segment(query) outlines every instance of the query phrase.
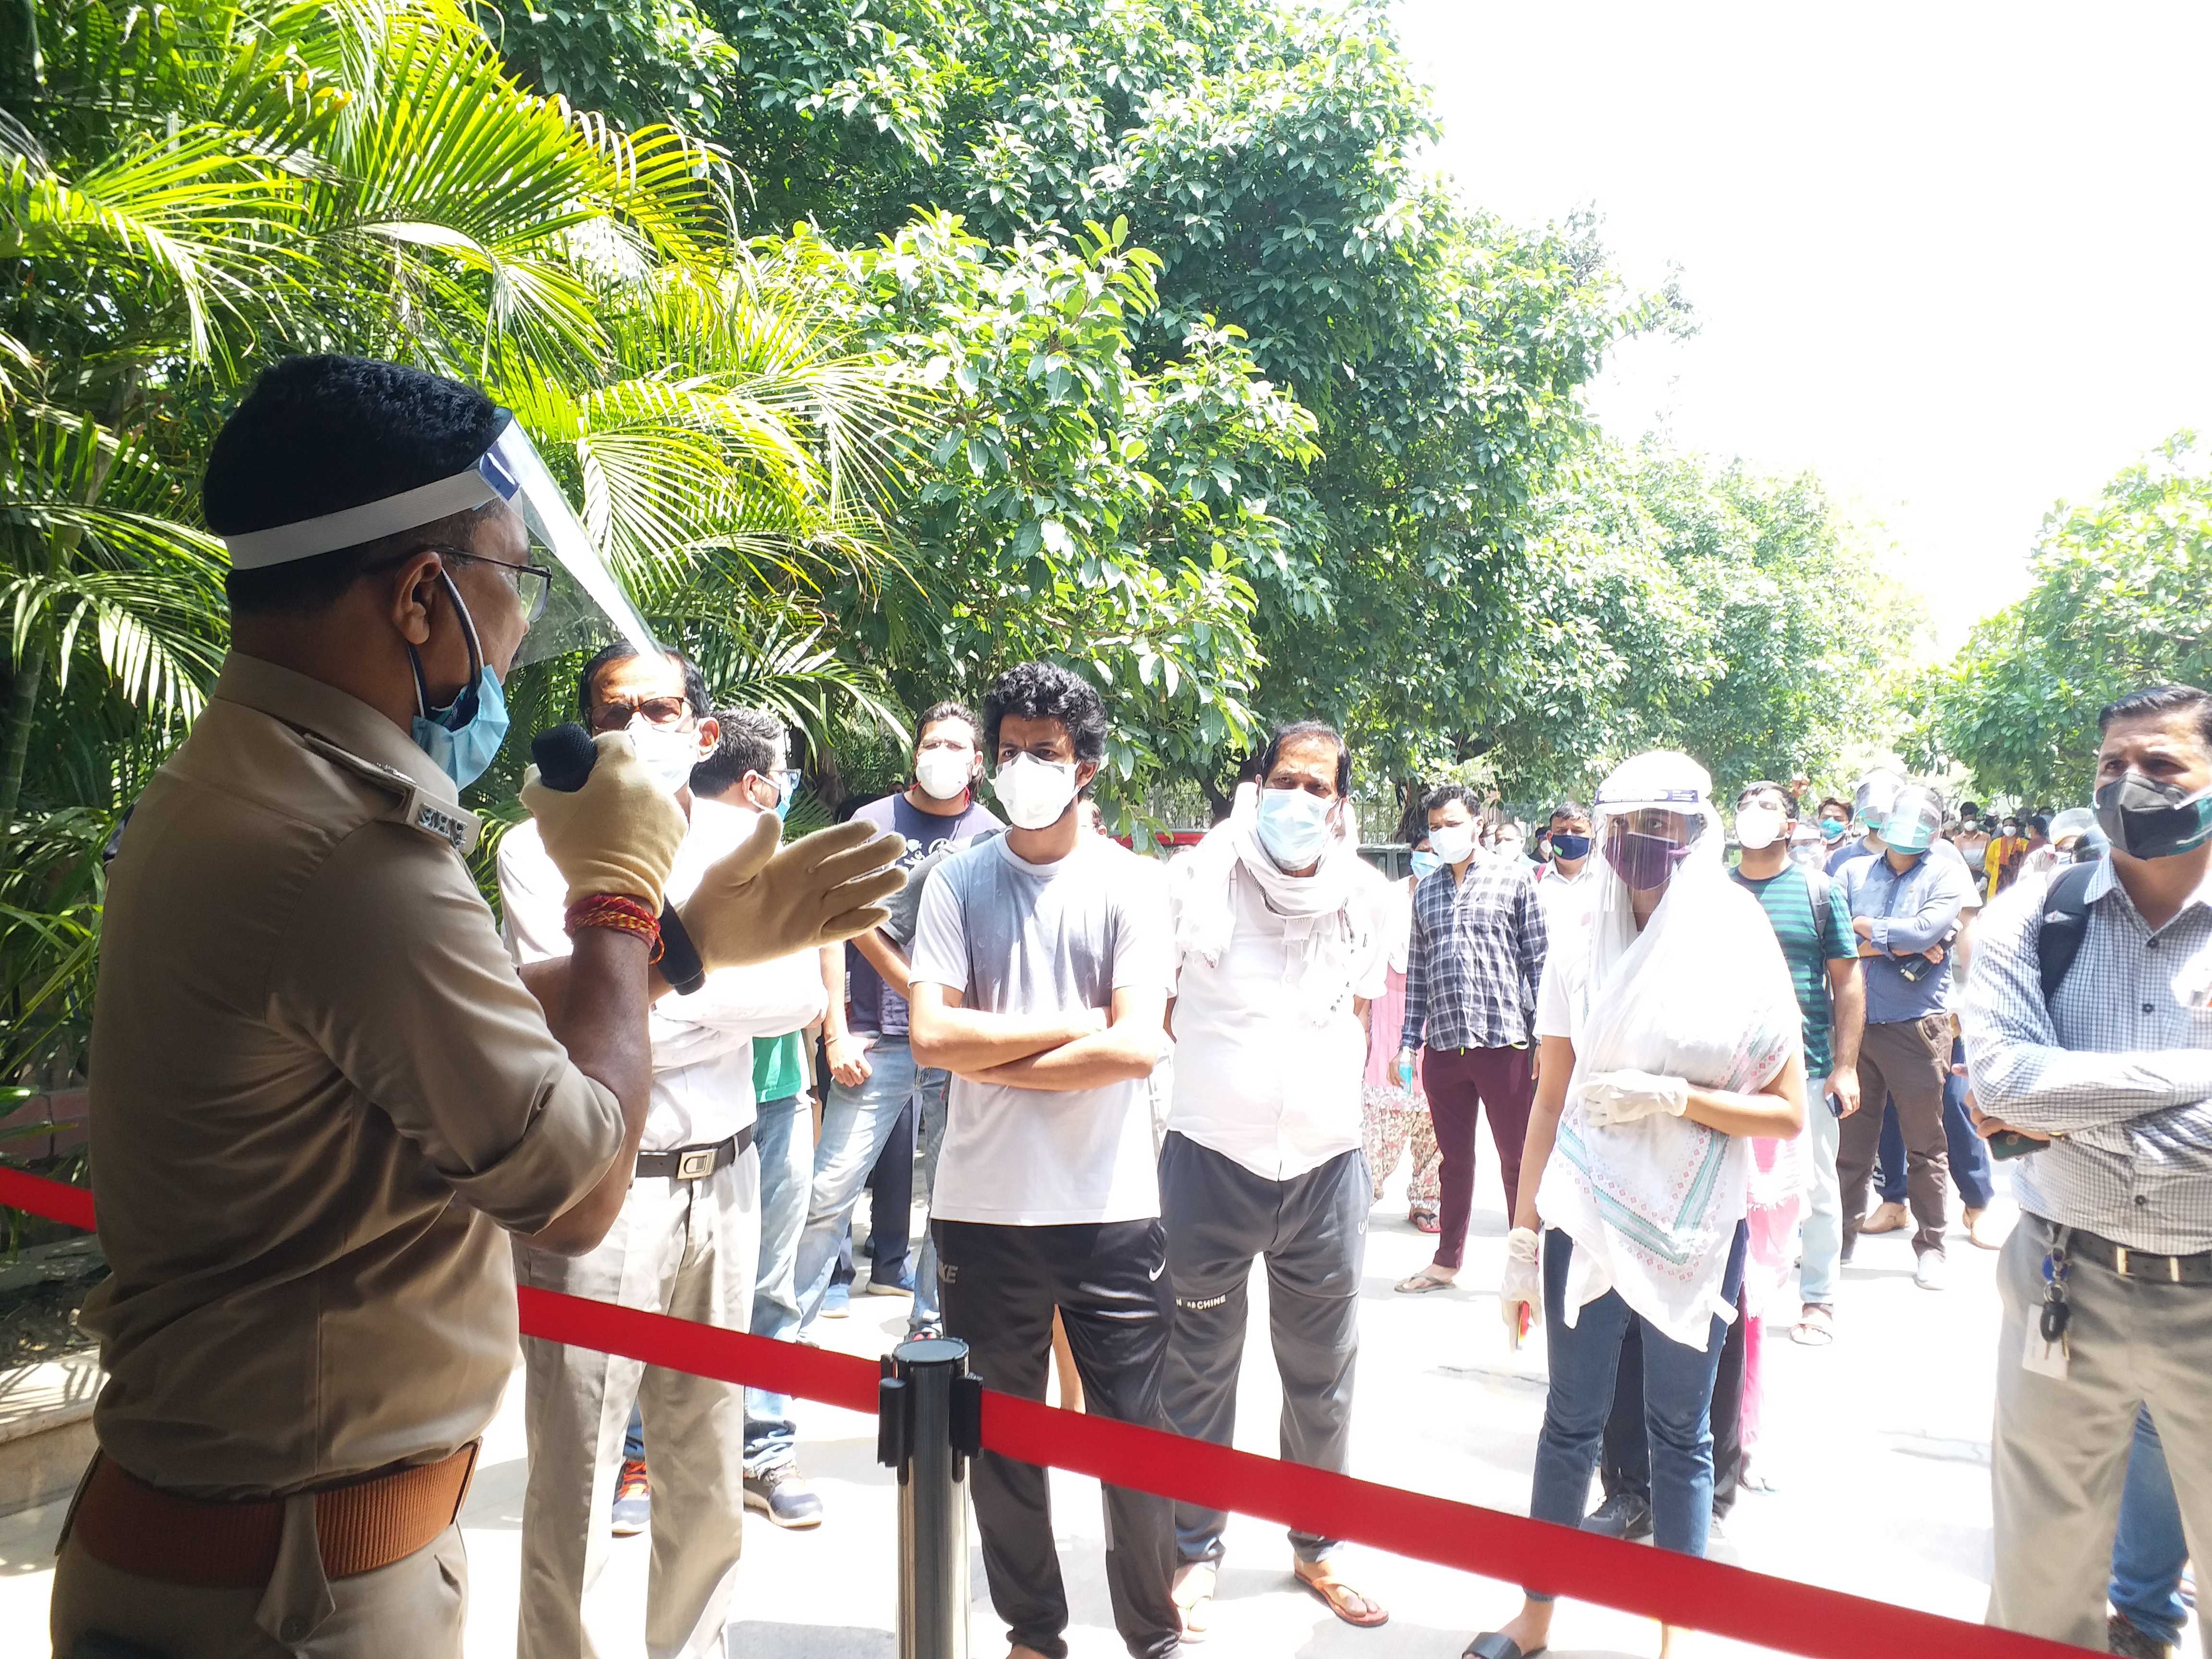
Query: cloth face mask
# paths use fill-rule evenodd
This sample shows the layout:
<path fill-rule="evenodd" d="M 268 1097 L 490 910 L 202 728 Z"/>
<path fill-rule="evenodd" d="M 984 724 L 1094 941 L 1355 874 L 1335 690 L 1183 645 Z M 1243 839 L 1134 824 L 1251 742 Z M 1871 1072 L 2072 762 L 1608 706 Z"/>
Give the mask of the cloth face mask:
<path fill-rule="evenodd" d="M 1014 826 L 1029 830 L 1042 830 L 1059 821 L 1075 797 L 1077 763 L 1050 762 L 1024 753 L 1000 766 L 993 781 L 994 791 Z"/>

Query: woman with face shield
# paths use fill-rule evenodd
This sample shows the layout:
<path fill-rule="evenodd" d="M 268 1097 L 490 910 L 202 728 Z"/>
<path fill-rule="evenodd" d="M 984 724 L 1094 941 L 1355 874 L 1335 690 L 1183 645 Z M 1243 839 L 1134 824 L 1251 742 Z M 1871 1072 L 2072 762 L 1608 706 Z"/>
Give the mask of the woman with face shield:
<path fill-rule="evenodd" d="M 1723 1340 L 1741 1279 L 1751 1137 L 1794 1137 L 1805 1121 L 1801 1018 L 1784 958 L 1756 899 L 1726 879 L 1721 856 L 1723 837 L 1705 769 L 1683 755 L 1655 750 L 1623 763 L 1599 790 L 1593 828 L 1602 868 L 1588 935 L 1561 939 L 1546 966 L 1535 1024 L 1542 1046 L 1539 1089 L 1529 1125 L 1500 1304 L 1515 1346 L 1540 1322 L 1547 1328 L 1548 1396 L 1534 1476 L 1531 1516 L 1570 1527 L 1580 1523 L 1609 1407 L 1621 1343 L 1632 1322 L 1641 1328 L 1656 1543 L 1701 1556 L 1710 1528 L 1713 1478 L 1709 1409 Z M 1513 1620 L 1470 1643 L 1466 1659 L 1524 1659 L 1548 1644 L 1553 1600 L 1536 1585 Z"/>

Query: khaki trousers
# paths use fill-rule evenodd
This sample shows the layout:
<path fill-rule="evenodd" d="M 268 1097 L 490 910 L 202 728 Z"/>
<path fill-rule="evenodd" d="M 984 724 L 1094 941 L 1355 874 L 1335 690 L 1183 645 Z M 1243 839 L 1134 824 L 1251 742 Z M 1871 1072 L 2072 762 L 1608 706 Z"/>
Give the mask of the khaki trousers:
<path fill-rule="evenodd" d="M 2212 1287 L 2126 1278 L 2076 1259 L 2068 1269 L 2070 1355 L 2063 1379 L 2028 1371 L 2022 1364 L 2027 1330 L 2039 1317 L 2043 1295 L 2041 1268 L 2054 1233 L 2048 1221 L 2025 1214 L 2002 1251 L 1998 1278 L 2002 1310 L 1991 1458 L 1995 1559 L 1988 1623 L 2101 1651 L 2106 1640 L 2106 1600 L 2113 1541 L 2139 1406 L 2147 1407 L 2165 1446 L 2190 1553 L 2200 1564 L 2212 1558 Z M 2212 1659 L 2212 1622 L 2200 1619 L 2205 1653 Z"/>
<path fill-rule="evenodd" d="M 275 1575 L 263 1589 L 210 1589 L 173 1584 L 125 1573 L 90 1557 L 64 1533 L 50 1606 L 50 1631 L 57 1659 L 69 1659 L 81 1636 L 95 1632 L 149 1649 L 167 1659 L 461 1659 L 466 1601 L 466 1560 L 460 1528 L 456 1524 L 417 1553 L 377 1571 L 331 1582 L 324 1575 L 315 1541 L 313 1495 L 305 1493 L 289 1505 Z"/>
<path fill-rule="evenodd" d="M 1863 1104 L 1839 1126 L 1838 1164 L 1845 1247 L 1857 1237 L 1881 1130 L 1885 1097 L 1893 1099 L 1907 1153 L 1907 1196 L 1916 1227 L 1912 1243 L 1916 1254 L 1943 1253 L 1949 1152 L 1943 1120 L 1943 1091 L 1948 1074 L 1952 1036 L 1948 1015 L 1931 1014 L 1919 1019 L 1868 1024 L 1864 1029 L 1858 1066 Z"/>
<path fill-rule="evenodd" d="M 625 1608 L 586 1607 L 611 1549 L 610 1509 L 632 1403 L 641 1412 L 652 1486 L 651 1559 L 644 1632 L 649 1659 L 720 1658 L 741 1545 L 744 1389 L 582 1348 L 526 1338 L 526 1417 L 530 1465 L 522 1517 L 520 1659 L 592 1659 L 601 1650 L 588 1624 L 624 1616 Z M 759 1162 L 750 1147 L 731 1165 L 700 1181 L 636 1180 L 607 1239 L 583 1257 L 566 1258 L 516 1245 L 518 1282 L 742 1331 L 749 1328 L 759 1235 Z"/>

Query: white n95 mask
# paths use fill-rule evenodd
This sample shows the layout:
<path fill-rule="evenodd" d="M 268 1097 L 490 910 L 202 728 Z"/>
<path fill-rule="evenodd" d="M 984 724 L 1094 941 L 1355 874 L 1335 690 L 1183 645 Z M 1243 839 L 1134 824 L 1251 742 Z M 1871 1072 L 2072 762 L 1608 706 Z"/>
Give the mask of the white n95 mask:
<path fill-rule="evenodd" d="M 1029 830 L 1042 830 L 1059 821 L 1075 797 L 1077 763 L 1048 762 L 1024 753 L 1000 765 L 992 781 L 994 791 L 1014 826 Z"/>
<path fill-rule="evenodd" d="M 693 768 L 702 757 L 697 732 L 655 726 L 641 716 L 634 716 L 625 729 L 640 759 L 664 789 L 672 795 L 688 787 Z"/>

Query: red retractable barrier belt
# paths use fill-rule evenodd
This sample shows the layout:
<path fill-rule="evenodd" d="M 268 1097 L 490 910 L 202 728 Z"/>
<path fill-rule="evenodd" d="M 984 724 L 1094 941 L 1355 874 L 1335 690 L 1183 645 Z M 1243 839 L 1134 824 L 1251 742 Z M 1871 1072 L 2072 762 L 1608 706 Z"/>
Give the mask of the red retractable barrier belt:
<path fill-rule="evenodd" d="M 985 1391 L 981 1434 L 989 1450 L 1188 1503 L 1221 1508 L 1486 1577 L 1517 1583 L 1812 1659 L 1942 1654 L 1948 1659 L 2078 1659 L 2081 1650 L 1521 1517 Z M 678 1370 L 789 1394 L 863 1413 L 875 1409 L 880 1367 L 864 1359 L 526 1286 L 518 1292 L 522 1331 L 529 1336 L 607 1352 Z M 88 1191 L 0 1166 L 0 1202 L 75 1227 L 92 1229 L 94 1208 Z"/>

